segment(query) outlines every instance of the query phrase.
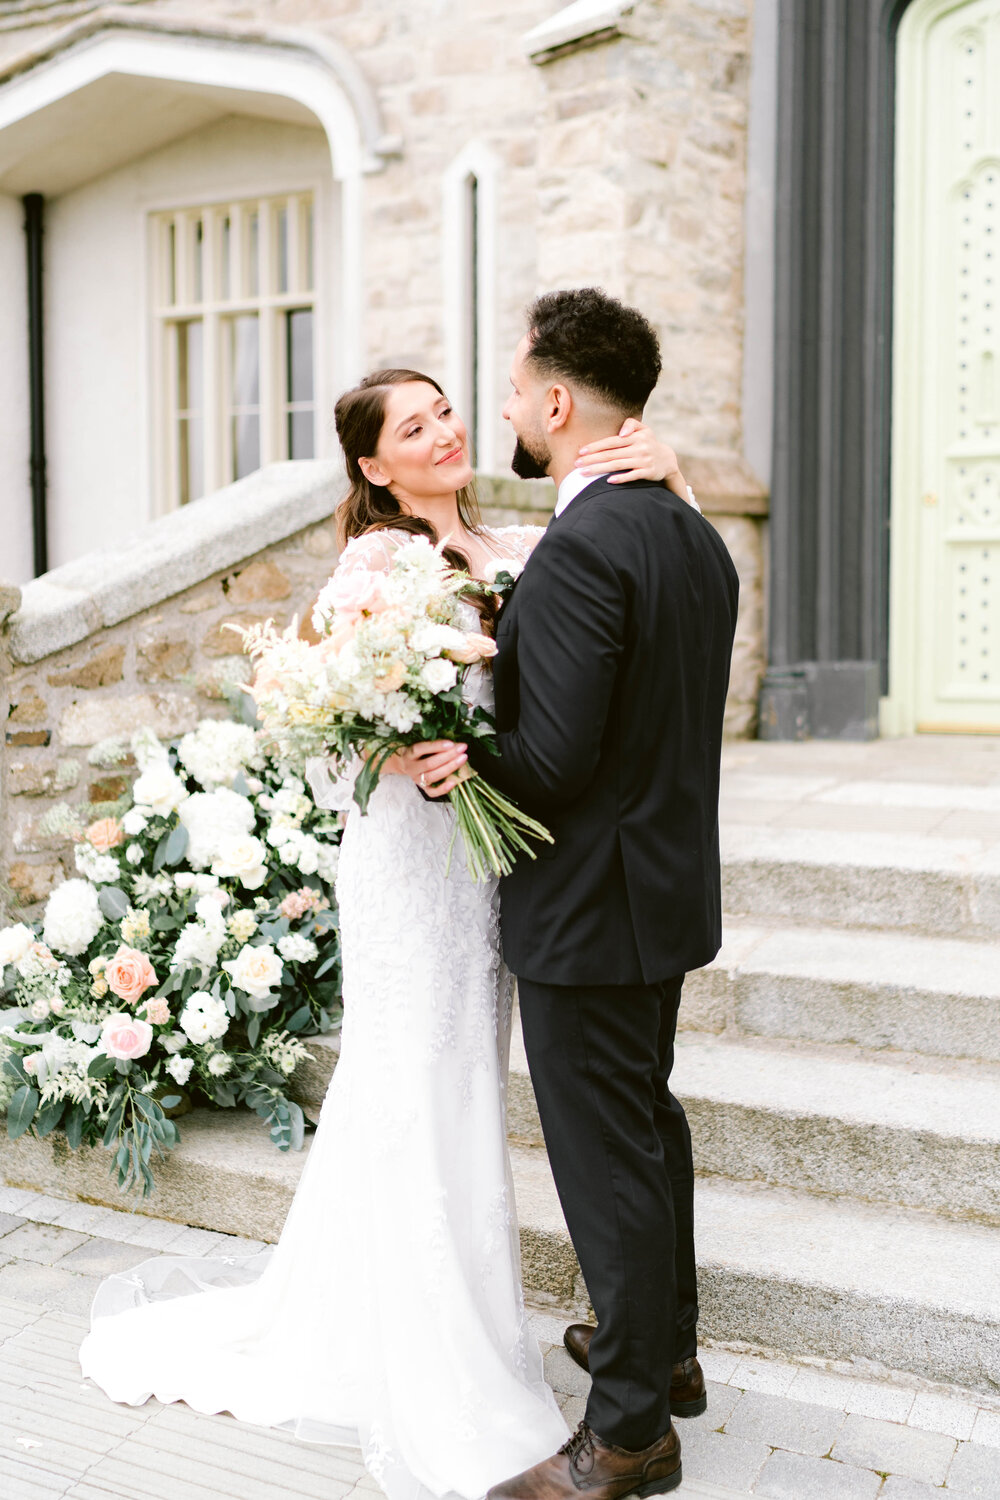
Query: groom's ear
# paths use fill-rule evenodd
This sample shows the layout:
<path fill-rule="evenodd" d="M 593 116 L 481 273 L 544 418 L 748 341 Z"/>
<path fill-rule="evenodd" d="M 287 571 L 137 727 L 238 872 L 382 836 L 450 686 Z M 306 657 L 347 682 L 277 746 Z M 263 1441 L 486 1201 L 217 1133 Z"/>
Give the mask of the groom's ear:
<path fill-rule="evenodd" d="M 565 427 L 571 415 L 573 407 L 573 398 L 567 386 L 555 383 L 546 394 L 544 409 L 546 429 L 550 434 Z"/>
<path fill-rule="evenodd" d="M 392 479 L 382 468 L 374 458 L 362 457 L 358 459 L 359 468 L 369 482 L 378 487 L 387 487 Z"/>

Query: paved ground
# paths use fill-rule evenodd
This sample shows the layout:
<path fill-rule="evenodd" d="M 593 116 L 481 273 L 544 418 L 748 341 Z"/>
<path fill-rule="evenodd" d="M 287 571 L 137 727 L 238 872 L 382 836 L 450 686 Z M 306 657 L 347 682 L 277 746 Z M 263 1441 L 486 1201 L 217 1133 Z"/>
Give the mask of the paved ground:
<path fill-rule="evenodd" d="M 76 1354 L 97 1280 L 163 1250 L 199 1254 L 247 1253 L 259 1243 L 0 1186 L 0 1494 L 4 1500 L 333 1500 L 377 1490 L 352 1451 L 305 1445 L 284 1434 L 153 1402 L 139 1409 L 116 1406 L 80 1374 Z M 1000 1498 L 1000 1401 L 907 1380 L 872 1379 L 716 1349 L 703 1354 L 711 1400 L 705 1417 L 680 1423 L 686 1479 L 679 1494 L 723 1500 L 749 1495 L 781 1500 L 928 1500 L 945 1493 Z M 572 1426 L 582 1414 L 587 1380 L 558 1345 L 563 1323 L 539 1312 L 533 1315 L 551 1382 Z"/>

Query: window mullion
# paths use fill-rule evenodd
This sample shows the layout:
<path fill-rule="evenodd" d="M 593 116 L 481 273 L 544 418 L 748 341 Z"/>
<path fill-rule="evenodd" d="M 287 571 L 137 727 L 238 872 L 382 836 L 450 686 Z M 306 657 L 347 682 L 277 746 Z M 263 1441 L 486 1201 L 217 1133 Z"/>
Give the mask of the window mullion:
<path fill-rule="evenodd" d="M 281 354 L 277 325 L 280 315 L 270 301 L 276 289 L 277 269 L 275 261 L 275 218 L 273 204 L 265 199 L 258 204 L 259 218 L 260 271 L 259 354 L 260 454 L 262 466 L 286 456 L 280 438 L 281 425 L 280 412 L 283 396 L 279 370 Z"/>

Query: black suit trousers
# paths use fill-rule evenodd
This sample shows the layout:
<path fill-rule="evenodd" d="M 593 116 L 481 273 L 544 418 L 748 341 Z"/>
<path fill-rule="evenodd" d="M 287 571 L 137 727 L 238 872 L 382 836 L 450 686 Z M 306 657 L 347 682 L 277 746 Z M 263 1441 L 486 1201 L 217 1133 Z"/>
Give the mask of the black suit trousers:
<path fill-rule="evenodd" d="M 684 975 L 649 985 L 573 987 L 519 980 L 521 1019 L 527 1058 L 556 1187 L 599 1325 L 590 1345 L 591 1389 L 585 1420 L 602 1439 L 634 1452 L 648 1446 L 670 1427 L 669 1393 L 672 1364 L 696 1353 L 697 1291 L 693 1232 L 693 1170 L 690 1133 L 683 1108 L 670 1091 L 677 1017 Z"/>

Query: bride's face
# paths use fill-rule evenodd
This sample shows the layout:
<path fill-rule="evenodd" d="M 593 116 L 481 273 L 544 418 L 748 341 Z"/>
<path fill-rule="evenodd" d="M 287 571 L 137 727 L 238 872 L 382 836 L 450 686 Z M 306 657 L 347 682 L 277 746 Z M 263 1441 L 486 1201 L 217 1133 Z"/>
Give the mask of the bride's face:
<path fill-rule="evenodd" d="M 424 382 L 410 382 L 392 387 L 386 399 L 385 418 L 375 454 L 359 460 L 362 470 L 373 484 L 389 487 L 398 500 L 427 498 L 455 492 L 473 481 L 473 471 L 469 459 L 467 430 L 445 396 Z"/>

